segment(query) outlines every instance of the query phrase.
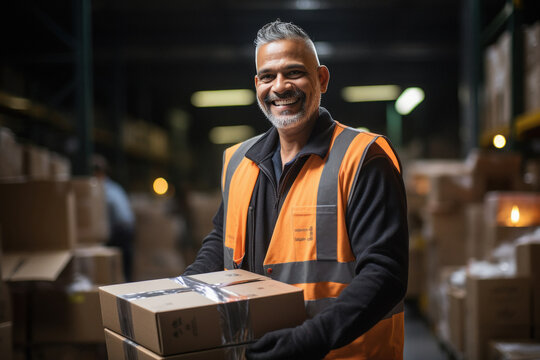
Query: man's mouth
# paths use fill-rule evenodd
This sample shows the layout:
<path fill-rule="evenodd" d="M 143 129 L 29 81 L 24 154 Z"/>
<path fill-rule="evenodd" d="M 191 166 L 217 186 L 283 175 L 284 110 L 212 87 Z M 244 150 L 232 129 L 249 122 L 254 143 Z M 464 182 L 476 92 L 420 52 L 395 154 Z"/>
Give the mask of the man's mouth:
<path fill-rule="evenodd" d="M 296 103 L 301 99 L 298 97 L 292 97 L 294 98 L 281 99 L 275 100 L 270 103 L 275 106 L 284 106 L 291 105 Z"/>

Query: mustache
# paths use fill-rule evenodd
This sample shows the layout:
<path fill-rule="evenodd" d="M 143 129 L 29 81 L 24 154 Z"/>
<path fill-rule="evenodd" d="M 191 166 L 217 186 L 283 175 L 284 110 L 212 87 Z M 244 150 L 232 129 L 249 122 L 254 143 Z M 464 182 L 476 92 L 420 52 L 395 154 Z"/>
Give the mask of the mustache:
<path fill-rule="evenodd" d="M 278 93 L 273 93 L 269 94 L 264 98 L 264 102 L 267 104 L 272 103 L 270 102 L 286 98 L 295 97 L 305 98 L 305 93 L 298 89 L 294 89 L 296 90 L 289 90 L 285 92 L 280 94 Z"/>

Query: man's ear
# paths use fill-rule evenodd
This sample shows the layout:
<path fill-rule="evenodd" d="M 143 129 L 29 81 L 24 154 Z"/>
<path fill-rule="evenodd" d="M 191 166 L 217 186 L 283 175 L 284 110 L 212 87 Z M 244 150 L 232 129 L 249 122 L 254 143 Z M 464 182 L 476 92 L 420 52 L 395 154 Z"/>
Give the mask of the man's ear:
<path fill-rule="evenodd" d="M 322 65 L 318 67 L 318 74 L 320 85 L 320 89 L 321 93 L 325 93 L 327 90 L 330 77 L 330 75 L 329 71 L 327 67 L 323 65 Z"/>
<path fill-rule="evenodd" d="M 257 87 L 258 83 L 259 80 L 257 75 L 254 76 L 255 89 Z"/>

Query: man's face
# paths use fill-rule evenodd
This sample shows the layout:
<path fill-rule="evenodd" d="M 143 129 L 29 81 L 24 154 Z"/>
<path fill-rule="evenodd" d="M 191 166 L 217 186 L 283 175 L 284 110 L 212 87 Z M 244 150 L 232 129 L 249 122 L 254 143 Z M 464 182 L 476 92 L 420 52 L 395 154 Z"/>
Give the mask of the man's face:
<path fill-rule="evenodd" d="M 302 40 L 294 40 L 280 40 L 265 44 L 259 47 L 256 60 L 257 68 L 257 73 L 255 77 L 255 83 L 259 107 L 276 128 L 286 128 L 301 122 L 306 122 L 318 116 L 318 110 L 320 103 L 321 93 L 325 93 L 329 78 L 327 67 L 319 66 L 313 49 Z"/>

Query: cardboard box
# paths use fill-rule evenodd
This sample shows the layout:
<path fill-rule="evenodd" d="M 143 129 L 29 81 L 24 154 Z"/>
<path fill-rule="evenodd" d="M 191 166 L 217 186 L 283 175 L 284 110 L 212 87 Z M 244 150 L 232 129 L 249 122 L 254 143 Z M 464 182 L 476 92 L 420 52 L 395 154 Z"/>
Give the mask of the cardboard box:
<path fill-rule="evenodd" d="M 427 256 L 436 256 L 436 263 L 438 267 L 453 265 L 465 265 L 467 262 L 466 252 L 465 209 L 461 206 L 449 211 L 427 211 L 423 231 L 425 238 L 429 244 L 428 249 Z M 428 267 L 427 271 L 432 271 Z"/>
<path fill-rule="evenodd" d="M 73 259 L 66 272 L 70 272 L 72 276 L 75 275 L 81 275 L 88 279 L 92 284 L 103 285 L 117 284 L 125 282 L 122 264 L 123 264 L 121 251 L 117 248 L 97 245 L 95 246 L 76 248 L 73 253 Z"/>
<path fill-rule="evenodd" d="M 96 177 L 75 177 L 71 181 L 74 191 L 76 202 L 77 236 L 77 243 L 91 244 L 102 243 L 106 242 L 109 237 L 109 222 L 107 212 L 107 204 L 103 184 Z"/>
<path fill-rule="evenodd" d="M 47 180 L 51 178 L 50 150 L 39 146 L 27 144 L 23 146 L 24 162 L 24 172 L 26 176 L 30 179 L 37 180 Z"/>
<path fill-rule="evenodd" d="M 2 360 L 11 360 L 13 355 L 12 327 L 12 322 L 2 322 L 0 325 L 0 352 Z"/>
<path fill-rule="evenodd" d="M 540 359 L 540 343 L 525 340 L 519 341 L 504 341 L 494 341 L 490 343 L 490 360 L 529 360 Z"/>
<path fill-rule="evenodd" d="M 71 162 L 67 157 L 57 153 L 51 151 L 50 158 L 50 174 L 52 179 L 63 180 L 68 180 L 71 176 Z"/>
<path fill-rule="evenodd" d="M 17 143 L 15 136 L 11 130 L 4 127 L 0 127 L 0 179 L 10 179 L 20 177 L 23 175 L 23 150 L 20 144 Z"/>
<path fill-rule="evenodd" d="M 526 277 L 504 278 L 481 278 L 468 276 L 466 282 L 466 354 L 468 359 L 483 360 L 489 359 L 489 341 L 496 339 L 525 339 L 530 337 L 531 317 L 530 292 L 530 279 Z"/>
<path fill-rule="evenodd" d="M 498 246 L 505 242 L 512 242 L 521 236 L 531 232 L 540 224 L 540 193 L 532 192 L 488 192 L 485 197 L 484 204 L 486 230 L 485 236 L 487 249 L 485 253 L 489 253 Z"/>
<path fill-rule="evenodd" d="M 540 22 L 536 22 L 535 24 L 525 27 L 524 36 L 524 56 L 525 60 L 524 77 L 524 112 L 540 111 Z"/>
<path fill-rule="evenodd" d="M 13 311 L 14 337 L 15 343 L 21 346 L 47 344 L 95 344 L 104 342 L 103 326 L 101 321 L 99 295 L 97 287 L 77 290 L 72 283 L 73 290 L 54 283 L 42 283 L 29 285 L 22 283 L 17 283 L 12 286 Z"/>
<path fill-rule="evenodd" d="M 4 253 L 2 263 L 2 275 L 4 280 L 16 281 L 37 280 L 55 280 L 71 257 L 70 250 L 74 245 L 76 236 L 75 199 L 70 183 L 65 181 L 20 181 L 22 182 L 0 183 L 0 197 L 2 201 L 0 208 L 0 220 L 2 236 L 2 248 Z"/>
<path fill-rule="evenodd" d="M 99 293 L 97 288 L 93 288 L 88 290 L 83 290 L 67 291 L 63 289 L 56 289 L 41 291 L 34 295 L 33 312 L 33 339 L 34 343 L 42 343 L 46 344 L 55 343 L 100 343 L 104 342 L 103 326 L 100 316 L 100 310 Z"/>
<path fill-rule="evenodd" d="M 505 152 L 475 149 L 468 154 L 466 160 L 467 166 L 470 167 L 472 174 L 472 193 L 471 200 L 479 202 L 483 200 L 486 193 L 490 191 L 507 191 L 518 190 L 523 187 L 522 171 L 521 170 L 523 158 L 521 154 L 514 152 Z"/>
<path fill-rule="evenodd" d="M 463 354 L 465 350 L 465 305 L 466 291 L 463 289 L 452 287 L 447 288 L 448 308 L 449 336 L 449 341 L 455 353 Z"/>
<path fill-rule="evenodd" d="M 481 203 L 471 203 L 466 205 L 465 210 L 465 227 L 466 247 L 465 254 L 467 259 L 472 259 L 481 260 L 486 259 L 488 254 L 484 254 L 487 248 L 485 237 L 485 232 L 486 224 L 485 226 L 484 206 L 483 202 Z"/>
<path fill-rule="evenodd" d="M 105 335 L 107 347 L 108 358 L 112 360 L 128 359 L 149 360 L 205 360 L 209 359 L 216 360 L 243 359 L 246 345 L 227 346 L 218 348 L 168 356 L 164 357 L 157 354 L 133 342 L 126 338 L 105 328 Z"/>
<path fill-rule="evenodd" d="M 531 278 L 532 300 L 532 335 L 534 339 L 540 340 L 540 243 L 528 243 L 524 244 L 518 244 L 516 247 L 516 273 L 521 276 L 527 276 Z"/>
<path fill-rule="evenodd" d="M 103 326 L 131 340 L 160 355 L 169 355 L 246 342 L 260 337 L 268 331 L 300 325 L 305 319 L 305 309 L 302 289 L 267 278 L 256 274 L 241 270 L 231 270 L 170 279 L 160 279 L 100 287 L 100 296 Z"/>

